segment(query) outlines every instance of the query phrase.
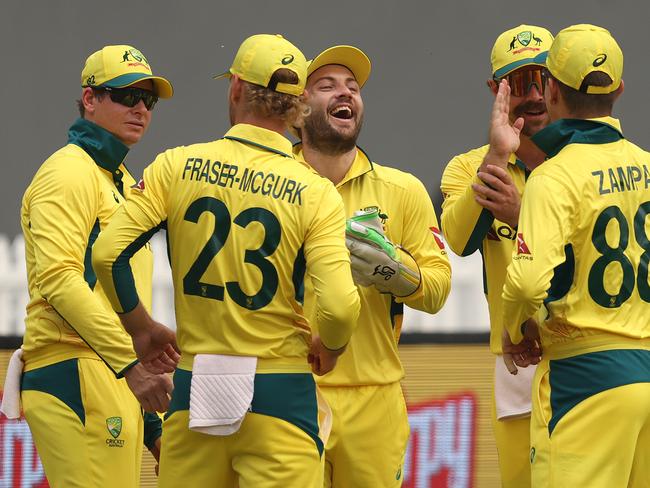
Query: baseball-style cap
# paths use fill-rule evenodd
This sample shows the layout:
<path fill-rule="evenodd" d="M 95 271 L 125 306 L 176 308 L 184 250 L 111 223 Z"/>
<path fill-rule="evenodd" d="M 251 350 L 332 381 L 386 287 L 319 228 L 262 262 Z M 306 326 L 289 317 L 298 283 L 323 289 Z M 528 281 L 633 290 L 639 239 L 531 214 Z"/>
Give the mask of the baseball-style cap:
<path fill-rule="evenodd" d="M 580 90 L 586 76 L 595 71 L 603 72 L 610 76 L 613 81 L 609 86 L 587 86 L 583 91 L 589 94 L 605 94 L 610 93 L 618 89 L 622 80 L 623 64 L 623 52 L 608 30 L 600 27 L 588 24 L 580 24 L 568 27 L 559 32 L 548 53 L 548 57 L 546 61 L 548 69 L 555 78 L 571 88 Z"/>
<path fill-rule="evenodd" d="M 546 28 L 523 24 L 508 30 L 498 36 L 492 49 L 491 56 L 492 71 L 494 78 L 502 78 L 511 72 L 524 66 L 535 65 L 544 66 L 545 55 L 551 47 L 553 36 Z"/>
<path fill-rule="evenodd" d="M 120 88 L 126 87 L 143 80 L 149 79 L 153 81 L 155 91 L 159 98 L 171 98 L 173 94 L 173 88 L 170 82 L 164 78 L 153 75 L 147 59 L 138 49 L 128 45 L 111 45 L 93 53 L 87 59 L 81 75 L 81 86 Z"/>
<path fill-rule="evenodd" d="M 326 65 L 334 64 L 343 66 L 347 68 L 351 71 L 360 87 L 363 87 L 369 77 L 371 70 L 371 63 L 367 55 L 362 51 L 355 47 L 347 45 L 338 45 L 329 48 L 317 55 L 309 64 L 307 74 L 308 77 L 318 69 Z"/>
<path fill-rule="evenodd" d="M 214 79 L 236 75 L 242 80 L 283 93 L 298 96 L 304 92 L 307 75 L 307 62 L 305 57 L 299 49 L 280 35 L 258 34 L 250 37 L 243 41 L 229 70 L 223 74 L 215 76 Z M 298 77 L 298 84 L 280 83 L 273 87 L 268 86 L 273 74 L 279 69 L 288 69 L 294 72 Z"/>

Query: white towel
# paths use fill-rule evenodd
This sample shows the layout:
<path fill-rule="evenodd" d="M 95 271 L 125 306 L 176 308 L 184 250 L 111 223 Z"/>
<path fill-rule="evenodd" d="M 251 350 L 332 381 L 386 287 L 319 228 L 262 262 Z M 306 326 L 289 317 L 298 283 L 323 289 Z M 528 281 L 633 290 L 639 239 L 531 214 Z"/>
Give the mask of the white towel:
<path fill-rule="evenodd" d="M 316 392 L 318 411 L 319 437 L 325 446 L 327 445 L 331 432 L 333 420 L 333 415 L 330 407 L 318 386 L 316 386 Z"/>
<path fill-rule="evenodd" d="M 206 434 L 225 436 L 237 432 L 244 418 L 252 403 L 254 382 L 257 362 L 257 357 L 199 354 L 194 357 L 190 395 L 190 404 L 189 429 Z"/>
<path fill-rule="evenodd" d="M 20 388 L 21 378 L 23 370 L 22 349 L 17 349 L 12 355 L 10 359 L 6 374 L 3 392 L 2 402 L 0 406 L 0 411 L 6 415 L 10 419 L 17 419 L 21 417 Z"/>
<path fill-rule="evenodd" d="M 530 416 L 531 410 L 531 400 L 532 382 L 536 367 L 532 365 L 525 368 L 519 368 L 517 375 L 512 375 L 504 364 L 502 356 L 497 356 L 495 364 L 495 395 L 496 413 L 497 419 L 502 420 L 517 418 L 522 418 Z"/>

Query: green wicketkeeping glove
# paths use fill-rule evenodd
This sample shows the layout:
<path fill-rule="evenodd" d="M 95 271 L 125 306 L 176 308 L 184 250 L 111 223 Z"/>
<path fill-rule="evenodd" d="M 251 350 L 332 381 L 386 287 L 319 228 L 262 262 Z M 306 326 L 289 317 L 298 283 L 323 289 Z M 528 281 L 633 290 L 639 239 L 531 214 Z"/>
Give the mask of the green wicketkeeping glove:
<path fill-rule="evenodd" d="M 416 263 L 411 256 L 402 249 L 390 242 L 385 236 L 377 207 L 372 207 L 358 212 L 346 222 L 346 244 L 350 252 L 352 275 L 355 283 L 362 286 L 373 286 L 381 292 L 390 293 L 397 297 L 404 297 L 410 295 L 416 291 L 420 282 L 420 273 Z"/>

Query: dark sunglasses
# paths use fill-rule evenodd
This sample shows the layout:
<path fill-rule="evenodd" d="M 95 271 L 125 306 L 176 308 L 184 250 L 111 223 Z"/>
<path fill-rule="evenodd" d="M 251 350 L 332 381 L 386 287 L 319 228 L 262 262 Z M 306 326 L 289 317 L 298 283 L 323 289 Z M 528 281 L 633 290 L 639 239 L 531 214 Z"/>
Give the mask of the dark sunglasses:
<path fill-rule="evenodd" d="M 494 81 L 498 83 L 503 79 L 506 79 L 511 90 L 511 95 L 518 97 L 523 97 L 527 95 L 534 84 L 538 91 L 543 94 L 548 76 L 545 68 L 539 67 L 537 68 L 522 70 L 517 70 L 500 79 L 495 77 Z"/>
<path fill-rule="evenodd" d="M 108 87 L 100 87 L 100 89 L 105 90 L 109 95 L 112 101 L 128 107 L 134 107 L 142 100 L 147 110 L 151 112 L 158 100 L 158 96 L 151 91 L 135 87 L 116 88 Z"/>

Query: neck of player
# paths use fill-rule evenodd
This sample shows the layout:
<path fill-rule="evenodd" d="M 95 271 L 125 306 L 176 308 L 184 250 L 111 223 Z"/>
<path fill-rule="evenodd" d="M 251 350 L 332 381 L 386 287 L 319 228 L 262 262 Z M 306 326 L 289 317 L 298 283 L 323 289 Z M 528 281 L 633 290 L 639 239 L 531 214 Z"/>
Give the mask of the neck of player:
<path fill-rule="evenodd" d="M 327 178 L 335 184 L 340 183 L 348 172 L 354 161 L 357 151 L 356 146 L 347 152 L 333 155 L 323 153 L 310 146 L 308 142 L 303 141 L 303 154 L 305 159 L 309 164 L 313 168 L 322 176 Z"/>

